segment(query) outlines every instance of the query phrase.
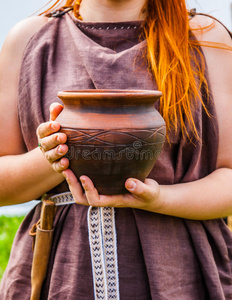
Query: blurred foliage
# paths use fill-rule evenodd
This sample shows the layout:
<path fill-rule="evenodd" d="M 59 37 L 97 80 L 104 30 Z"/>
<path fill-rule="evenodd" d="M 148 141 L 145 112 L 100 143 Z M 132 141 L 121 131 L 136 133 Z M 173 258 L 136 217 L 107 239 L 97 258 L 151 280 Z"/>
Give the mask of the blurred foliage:
<path fill-rule="evenodd" d="M 24 218 L 24 216 L 19 217 L 17 216 L 10 217 L 4 216 L 0 216 L 0 281 L 2 277 L 5 269 L 7 265 L 10 254 L 11 248 L 15 234 L 17 230 Z"/>

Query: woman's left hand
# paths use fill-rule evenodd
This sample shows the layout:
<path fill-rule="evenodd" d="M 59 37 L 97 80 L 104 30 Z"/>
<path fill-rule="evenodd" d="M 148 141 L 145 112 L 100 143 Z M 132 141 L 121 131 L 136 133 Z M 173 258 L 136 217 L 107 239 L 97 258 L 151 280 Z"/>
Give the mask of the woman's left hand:
<path fill-rule="evenodd" d="M 83 205 L 99 207 L 128 207 L 141 209 L 145 210 L 154 211 L 158 210 L 162 205 L 162 201 L 160 195 L 160 188 L 159 184 L 155 181 L 151 179 L 146 179 L 144 183 L 137 179 L 131 178 L 126 180 L 125 186 L 128 191 L 128 193 L 121 195 L 100 195 L 94 185 L 90 178 L 86 176 L 81 176 L 80 178 L 81 184 L 75 176 L 73 172 L 69 169 L 62 172 L 66 179 L 72 194 L 76 203 Z M 81 183 L 85 191 L 85 194 L 82 190 Z"/>

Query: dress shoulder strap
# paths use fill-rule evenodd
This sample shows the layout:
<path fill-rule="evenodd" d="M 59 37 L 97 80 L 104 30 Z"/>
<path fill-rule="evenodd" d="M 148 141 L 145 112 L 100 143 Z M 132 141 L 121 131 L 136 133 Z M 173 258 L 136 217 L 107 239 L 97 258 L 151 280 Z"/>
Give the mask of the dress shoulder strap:
<path fill-rule="evenodd" d="M 64 15 L 72 10 L 73 10 L 73 6 L 64 6 L 62 7 L 57 10 L 51 12 L 45 15 L 48 17 L 58 18 Z"/>

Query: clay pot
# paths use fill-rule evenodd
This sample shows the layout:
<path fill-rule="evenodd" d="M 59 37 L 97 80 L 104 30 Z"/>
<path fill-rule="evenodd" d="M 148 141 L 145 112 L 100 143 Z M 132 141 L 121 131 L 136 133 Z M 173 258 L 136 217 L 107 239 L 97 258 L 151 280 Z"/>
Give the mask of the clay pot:
<path fill-rule="evenodd" d="M 100 194 L 120 194 L 128 192 L 124 187 L 126 179 L 133 177 L 144 181 L 152 169 L 157 159 L 161 152 L 165 137 L 166 130 L 164 120 L 154 107 L 154 104 L 162 94 L 158 91 L 138 90 L 82 90 L 78 91 L 73 91 L 59 92 L 58 96 L 64 104 L 64 109 L 57 119 L 61 126 L 61 131 L 67 134 L 67 144 L 70 150 L 66 156 L 70 161 L 70 168 L 78 178 L 82 175 L 86 175 L 90 177 Z"/>

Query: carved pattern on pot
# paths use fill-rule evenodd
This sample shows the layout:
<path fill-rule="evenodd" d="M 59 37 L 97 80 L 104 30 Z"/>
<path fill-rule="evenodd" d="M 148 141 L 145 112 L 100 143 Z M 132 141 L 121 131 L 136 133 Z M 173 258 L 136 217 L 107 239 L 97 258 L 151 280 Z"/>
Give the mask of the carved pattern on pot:
<path fill-rule="evenodd" d="M 111 147 L 119 146 L 123 147 L 134 146 L 136 141 L 142 146 L 148 145 L 150 146 L 154 146 L 159 144 L 163 144 L 165 137 L 165 126 L 161 126 L 160 128 L 148 129 L 119 129 L 109 130 L 99 129 L 97 130 L 87 129 L 71 128 L 63 127 L 61 131 L 64 130 L 68 136 L 68 143 L 71 145 L 80 146 Z M 157 136 L 155 135 L 160 135 L 160 138 L 157 142 Z"/>

